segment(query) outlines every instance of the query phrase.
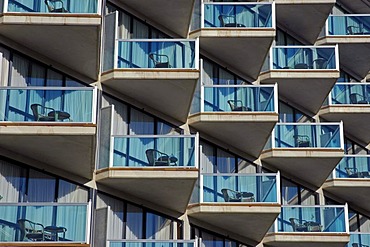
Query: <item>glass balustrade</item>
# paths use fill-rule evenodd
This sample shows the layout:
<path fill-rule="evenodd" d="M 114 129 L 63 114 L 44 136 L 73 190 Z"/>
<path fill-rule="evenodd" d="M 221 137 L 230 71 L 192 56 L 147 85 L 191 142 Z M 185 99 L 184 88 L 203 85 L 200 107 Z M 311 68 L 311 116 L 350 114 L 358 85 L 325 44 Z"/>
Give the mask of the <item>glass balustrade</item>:
<path fill-rule="evenodd" d="M 266 87 L 254 86 L 222 86 L 216 85 L 210 86 L 206 85 L 208 86 L 204 86 L 204 112 L 224 112 L 239 111 L 276 112 L 275 99 L 276 101 L 275 87 L 271 86 Z"/>
<path fill-rule="evenodd" d="M 328 31 L 328 35 L 370 35 L 370 15 L 366 14 L 368 15 L 352 14 L 354 15 L 330 15 L 327 22 Z"/>
<path fill-rule="evenodd" d="M 303 70 L 332 69 L 338 69 L 336 63 L 336 51 L 335 47 L 313 47 L 291 46 L 277 46 L 272 48 L 272 62 L 271 60 L 272 69 L 296 69 Z"/>
<path fill-rule="evenodd" d="M 277 182 L 278 177 L 277 174 L 201 174 L 203 183 L 201 186 L 201 193 L 203 193 L 203 202 L 210 202 L 214 203 L 221 202 L 251 202 L 274 203 L 279 203 Z"/>
<path fill-rule="evenodd" d="M 0 242 L 21 242 L 44 241 L 55 241 L 80 242 L 85 243 L 87 240 L 87 234 L 89 230 L 87 228 L 87 222 L 90 216 L 88 215 L 89 209 L 89 204 L 85 203 L 85 204 L 48 203 L 0 203 Z"/>
<path fill-rule="evenodd" d="M 282 206 L 280 215 L 278 217 L 275 227 L 277 227 L 277 232 L 296 232 L 300 233 L 305 232 L 313 233 L 318 232 L 346 232 L 346 227 L 348 219 L 345 212 L 346 210 L 345 206 L 297 206 L 299 205 L 293 206 Z"/>
<path fill-rule="evenodd" d="M 272 17 L 273 15 L 273 4 L 251 3 L 234 4 L 226 3 L 204 3 L 204 27 L 223 28 L 221 27 L 232 28 L 269 28 L 273 27 Z"/>
<path fill-rule="evenodd" d="M 111 247 L 194 247 L 195 244 L 193 240 L 187 240 L 189 241 L 183 240 L 109 240 L 108 242 L 108 246 Z"/>
<path fill-rule="evenodd" d="M 154 136 L 114 136 L 113 161 L 113 167 L 182 167 L 196 167 L 196 136 L 182 136 L 174 135 L 158 136 L 152 135 Z M 100 168 L 107 167 L 107 164 L 101 164 Z"/>
<path fill-rule="evenodd" d="M 35 121 L 60 122 L 86 122 L 90 123 L 95 121 L 95 110 L 93 98 L 95 92 L 93 88 L 84 87 L 84 88 L 71 87 L 67 88 L 37 87 L 26 87 L 22 88 L 8 87 L 0 87 L 0 121 L 24 122 Z"/>
<path fill-rule="evenodd" d="M 345 246 L 350 247 L 369 247 L 370 245 L 370 233 L 350 232 L 350 242 Z"/>
<path fill-rule="evenodd" d="M 146 68 L 165 69 L 197 69 L 196 58 L 196 45 L 195 40 L 146 40 L 118 40 L 118 61 L 117 68 Z"/>
<path fill-rule="evenodd" d="M 346 156 L 342 158 L 342 159 L 337 166 L 335 170 L 335 177 L 338 178 L 370 178 L 370 156 L 352 155 L 346 155 Z"/>
<path fill-rule="evenodd" d="M 366 83 L 339 83 L 335 84 L 329 96 L 331 100 L 329 104 L 333 105 L 348 104 L 370 104 L 370 84 Z"/>
<path fill-rule="evenodd" d="M 277 148 L 343 148 L 342 141 L 342 129 L 340 124 L 286 124 L 278 123 L 275 127 L 273 133 L 275 138 L 274 139 L 272 147 Z"/>
<path fill-rule="evenodd" d="M 67 13 L 90 14 L 98 14 L 98 0 L 8 0 L 8 4 L 7 9 L 8 12 L 34 13 L 62 13 L 67 14 Z"/>

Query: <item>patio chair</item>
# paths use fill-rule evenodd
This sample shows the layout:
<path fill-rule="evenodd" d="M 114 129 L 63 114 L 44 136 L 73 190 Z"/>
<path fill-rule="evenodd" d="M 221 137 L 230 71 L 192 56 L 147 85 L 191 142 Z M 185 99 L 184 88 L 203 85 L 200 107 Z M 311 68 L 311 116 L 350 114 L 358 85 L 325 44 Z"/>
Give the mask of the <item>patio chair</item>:
<path fill-rule="evenodd" d="M 44 233 L 44 227 L 42 224 L 33 222 L 29 220 L 25 219 L 19 219 L 17 222 L 21 231 L 21 239 L 22 241 L 26 240 L 35 241 L 44 241 L 45 238 Z"/>
<path fill-rule="evenodd" d="M 227 102 L 229 105 L 232 111 L 251 111 L 251 108 L 248 107 L 243 105 L 243 102 L 240 100 L 228 100 Z"/>
<path fill-rule="evenodd" d="M 321 232 L 322 230 L 322 225 L 321 225 L 317 222 L 294 218 L 289 218 L 289 220 L 292 226 L 294 232 Z"/>
<path fill-rule="evenodd" d="M 323 58 L 318 58 L 314 60 L 313 63 L 313 68 L 316 69 L 326 69 L 327 67 L 327 60 Z"/>
<path fill-rule="evenodd" d="M 295 147 L 308 147 L 312 146 L 310 144 L 310 140 L 309 136 L 305 135 L 294 135 L 295 145 Z"/>
<path fill-rule="evenodd" d="M 57 121 L 57 115 L 55 109 L 48 107 L 43 106 L 39 104 L 33 104 L 30 106 L 33 113 L 34 119 L 36 121 Z M 49 116 L 50 113 L 54 113 L 53 116 Z"/>
<path fill-rule="evenodd" d="M 225 188 L 224 187 L 221 191 L 223 195 L 225 202 L 253 202 L 255 201 L 254 194 L 251 192 L 240 192 L 233 190 Z"/>
<path fill-rule="evenodd" d="M 367 245 L 356 243 L 352 243 L 352 247 L 370 247 L 369 245 Z"/>
<path fill-rule="evenodd" d="M 147 158 L 150 167 L 151 166 L 174 166 L 178 165 L 175 163 L 179 160 L 176 157 L 167 155 L 168 154 L 159 151 L 155 149 L 149 149 L 145 151 Z"/>
<path fill-rule="evenodd" d="M 234 15 L 226 15 L 221 14 L 218 18 L 220 22 L 222 28 L 223 27 L 245 27 L 245 25 L 236 22 L 236 16 Z"/>
<path fill-rule="evenodd" d="M 169 57 L 166 55 L 162 54 L 150 53 L 149 56 L 149 58 L 153 61 L 155 68 L 171 68 L 171 65 L 169 63 Z M 162 58 L 164 59 L 161 59 Z"/>
<path fill-rule="evenodd" d="M 69 13 L 69 11 L 68 10 L 64 8 L 64 4 L 62 0 L 46 0 L 44 1 L 49 11 L 49 12 L 56 13 Z"/>
<path fill-rule="evenodd" d="M 358 93 L 352 93 L 349 95 L 350 101 L 350 103 L 353 104 L 369 104 L 369 103 L 367 99 L 367 98 L 362 95 Z"/>
<path fill-rule="evenodd" d="M 363 28 L 360 26 L 348 26 L 347 29 L 347 35 L 360 35 L 364 34 Z"/>

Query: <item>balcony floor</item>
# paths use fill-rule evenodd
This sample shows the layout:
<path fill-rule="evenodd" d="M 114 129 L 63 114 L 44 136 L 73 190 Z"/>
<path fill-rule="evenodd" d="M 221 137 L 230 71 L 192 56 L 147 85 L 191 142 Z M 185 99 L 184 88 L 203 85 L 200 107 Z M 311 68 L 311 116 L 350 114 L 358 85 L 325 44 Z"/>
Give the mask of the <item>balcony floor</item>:
<path fill-rule="evenodd" d="M 240 235 L 257 242 L 260 242 L 281 211 L 280 204 L 274 203 L 203 203 L 199 204 L 194 204 L 189 206 L 187 211 L 189 216 L 198 220 L 203 221 L 229 231 Z"/>
<path fill-rule="evenodd" d="M 370 105 L 331 105 L 322 107 L 319 113 L 320 117 L 321 117 L 331 122 L 339 121 L 343 121 L 344 130 L 345 134 L 349 134 L 357 138 L 367 144 L 370 142 L 370 128 L 369 124 L 370 120 Z"/>
<path fill-rule="evenodd" d="M 183 70 L 171 69 L 167 70 L 145 69 L 141 69 L 137 70 L 133 69 L 117 69 L 103 73 L 101 81 L 103 85 L 107 86 L 122 94 L 126 95 L 152 108 L 183 122 L 186 121 L 190 108 L 194 92 L 199 76 L 199 70 Z"/>
<path fill-rule="evenodd" d="M 271 112 L 267 113 L 263 112 L 205 112 L 199 113 L 190 116 L 188 121 L 189 125 L 201 131 L 222 141 L 228 145 L 230 145 L 255 157 L 258 157 L 278 120 L 278 114 Z"/>
<path fill-rule="evenodd" d="M 100 170 L 96 172 L 96 180 L 97 182 L 144 200 L 175 211 L 183 213 L 190 199 L 195 183 L 198 178 L 199 172 L 197 168 L 176 167 L 161 168 L 143 167 L 139 168 L 121 167 L 113 167 Z"/>
<path fill-rule="evenodd" d="M 267 163 L 273 166 L 277 169 L 309 183 L 319 188 L 324 183 L 326 179 L 342 158 L 344 155 L 344 151 L 340 149 L 330 149 L 308 148 L 277 148 L 263 151 L 260 157 L 262 161 Z"/>
<path fill-rule="evenodd" d="M 351 204 L 356 205 L 366 210 L 366 211 L 370 211 L 370 198 L 368 195 L 370 188 L 370 178 L 341 178 L 339 179 L 329 179 L 324 183 L 323 188 L 326 191 L 332 194 L 337 196 L 342 199 Z"/>
<path fill-rule="evenodd" d="M 324 101 L 334 85 L 339 75 L 339 71 L 333 70 L 324 71 L 300 70 L 273 70 L 261 73 L 260 78 L 261 84 L 273 84 L 278 82 L 278 87 L 279 95 L 289 102 L 295 105 L 298 105 L 308 110 L 314 114 L 318 112 Z"/>
<path fill-rule="evenodd" d="M 268 233 L 263 241 L 264 246 L 279 247 L 319 247 L 317 246 L 324 247 L 344 247 L 349 241 L 349 234 L 343 233 L 326 233 L 320 232 L 322 233 L 310 233 L 306 234 L 302 233 Z"/>
<path fill-rule="evenodd" d="M 275 35 L 275 29 L 271 28 L 256 28 L 252 29 L 244 28 L 206 28 L 194 31 L 189 34 L 191 38 L 195 38 L 199 37 L 199 41 L 200 49 L 205 51 L 222 62 L 223 66 L 233 68 L 243 74 L 253 79 L 257 79 L 270 48 Z"/>
<path fill-rule="evenodd" d="M 98 72 L 101 16 L 97 15 L 82 15 L 70 14 L 66 15 L 54 14 L 7 13 L 0 16 L 0 34 L 20 44 L 81 74 L 90 78 L 92 82 L 96 80 Z"/>
<path fill-rule="evenodd" d="M 95 142 L 96 127 L 92 124 L 81 125 L 77 124 L 26 124 L 21 123 L 17 124 L 2 123 L 0 127 L 0 147 L 4 149 L 42 162 L 55 167 L 78 175 L 87 178 L 92 178 L 94 168 Z"/>
<path fill-rule="evenodd" d="M 313 44 L 321 31 L 323 26 L 325 25 L 325 22 L 331 11 L 336 1 L 334 0 L 302 0 L 298 1 L 294 0 L 275 0 L 276 6 L 276 15 L 277 23 L 282 27 L 297 35 L 310 44 Z M 316 20 L 314 21 L 306 21 L 308 20 Z"/>

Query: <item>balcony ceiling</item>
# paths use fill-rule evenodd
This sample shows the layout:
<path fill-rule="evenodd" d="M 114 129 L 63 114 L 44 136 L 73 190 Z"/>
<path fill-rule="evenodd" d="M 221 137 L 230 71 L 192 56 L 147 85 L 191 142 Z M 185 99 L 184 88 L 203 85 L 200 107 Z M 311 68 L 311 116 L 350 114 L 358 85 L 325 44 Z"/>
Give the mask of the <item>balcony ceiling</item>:
<path fill-rule="evenodd" d="M 306 71 L 280 70 L 278 71 L 273 71 L 265 72 L 260 76 L 261 84 L 273 84 L 278 82 L 278 86 L 279 96 L 280 96 L 293 105 L 298 105 L 314 114 L 318 112 L 324 101 L 334 85 L 339 76 L 339 72 L 334 70 L 332 71 Z"/>
<path fill-rule="evenodd" d="M 97 79 L 98 71 L 100 35 L 100 30 L 101 18 L 97 15 L 86 17 L 79 15 L 67 16 L 52 16 L 44 14 L 32 15 L 12 14 L 8 13 L 0 17 L 0 34 L 56 62 L 92 79 L 91 83 Z"/>
<path fill-rule="evenodd" d="M 284 29 L 288 30 L 289 33 L 295 34 L 310 44 L 314 43 L 325 24 L 325 22 L 329 15 L 336 1 L 334 0 L 302 0 L 298 1 L 294 0 L 276 0 L 276 13 L 277 23 Z"/>
<path fill-rule="evenodd" d="M 347 8 L 351 10 L 351 12 L 361 14 L 370 14 L 370 1 L 368 0 L 337 0 L 337 3 L 340 4 L 344 5 Z"/>
<path fill-rule="evenodd" d="M 319 188 L 324 183 L 326 179 L 342 158 L 344 155 L 344 151 L 340 149 L 331 149 L 309 148 L 277 148 L 263 151 L 260 157 L 262 161 L 267 163 L 273 166 L 277 169 L 291 176 L 307 182 Z"/>
<path fill-rule="evenodd" d="M 194 168 L 147 168 L 116 168 L 118 167 L 101 170 L 97 172 L 96 179 L 97 182 L 118 190 L 151 203 L 179 212 L 183 213 L 187 206 L 194 187 L 195 182 L 198 178 L 198 169 Z"/>
<path fill-rule="evenodd" d="M 370 188 L 370 178 L 341 178 L 339 179 L 330 179 L 325 182 L 323 186 L 324 190 L 342 199 L 347 202 L 351 205 L 356 205 L 361 208 L 367 211 L 370 211 L 370 198 L 368 195 Z"/>
<path fill-rule="evenodd" d="M 181 37 L 185 37 L 187 36 L 191 19 L 193 7 L 195 0 L 152 0 L 149 2 L 146 0 L 119 0 L 126 6 L 143 15 L 152 21 L 155 22 L 177 34 Z"/>
<path fill-rule="evenodd" d="M 208 53 L 222 62 L 223 66 L 232 68 L 253 79 L 257 79 L 270 48 L 275 35 L 275 29 L 269 28 L 263 29 L 233 28 L 224 28 L 214 29 L 209 28 L 205 29 L 202 29 L 189 34 L 193 38 L 199 37 L 200 49 Z"/>
<path fill-rule="evenodd" d="M 92 178 L 94 168 L 95 142 L 96 127 L 90 125 L 80 126 L 66 125 L 62 126 L 50 125 L 35 125 L 37 126 L 19 124 L 15 125 L 8 125 L 2 124 L 0 127 L 0 147 L 10 151 L 50 165 L 86 178 Z"/>
<path fill-rule="evenodd" d="M 279 214 L 281 210 L 279 204 L 266 203 L 266 206 L 261 203 L 254 204 L 250 203 L 202 203 L 188 206 L 188 213 L 189 217 L 202 221 L 242 236 L 256 242 L 260 242 Z"/>
<path fill-rule="evenodd" d="M 226 113 L 224 112 L 214 113 L 202 113 L 191 115 L 188 121 L 189 125 L 217 139 L 221 140 L 226 144 L 232 146 L 255 157 L 258 157 L 271 133 L 271 132 L 278 120 L 278 113 L 244 112 L 230 112 Z"/>
<path fill-rule="evenodd" d="M 323 118 L 331 122 L 343 121 L 344 130 L 345 134 L 348 134 L 355 137 L 367 145 L 370 141 L 370 128 L 369 124 L 370 120 L 370 105 L 331 105 L 329 106 L 325 106 L 320 110 L 319 115 Z"/>
<path fill-rule="evenodd" d="M 103 74 L 102 79 L 101 79 L 103 86 L 107 86 L 118 92 L 136 100 L 152 108 L 180 121 L 185 122 L 187 118 L 193 97 L 193 95 L 199 76 L 199 70 L 178 70 L 174 69 L 157 71 L 154 69 L 144 70 L 129 70 L 119 69 Z"/>

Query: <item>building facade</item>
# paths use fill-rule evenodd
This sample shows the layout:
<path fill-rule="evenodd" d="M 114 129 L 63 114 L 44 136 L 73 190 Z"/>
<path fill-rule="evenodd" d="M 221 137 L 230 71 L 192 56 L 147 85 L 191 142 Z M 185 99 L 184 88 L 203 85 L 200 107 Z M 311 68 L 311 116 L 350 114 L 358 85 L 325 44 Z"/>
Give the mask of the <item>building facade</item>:
<path fill-rule="evenodd" d="M 370 2 L 366 0 L 266 0 L 253 1 L 179 0 L 166 1 L 162 0 L 0 0 L 0 246 L 133 247 L 283 247 L 366 247 L 370 246 L 370 83 Z"/>

